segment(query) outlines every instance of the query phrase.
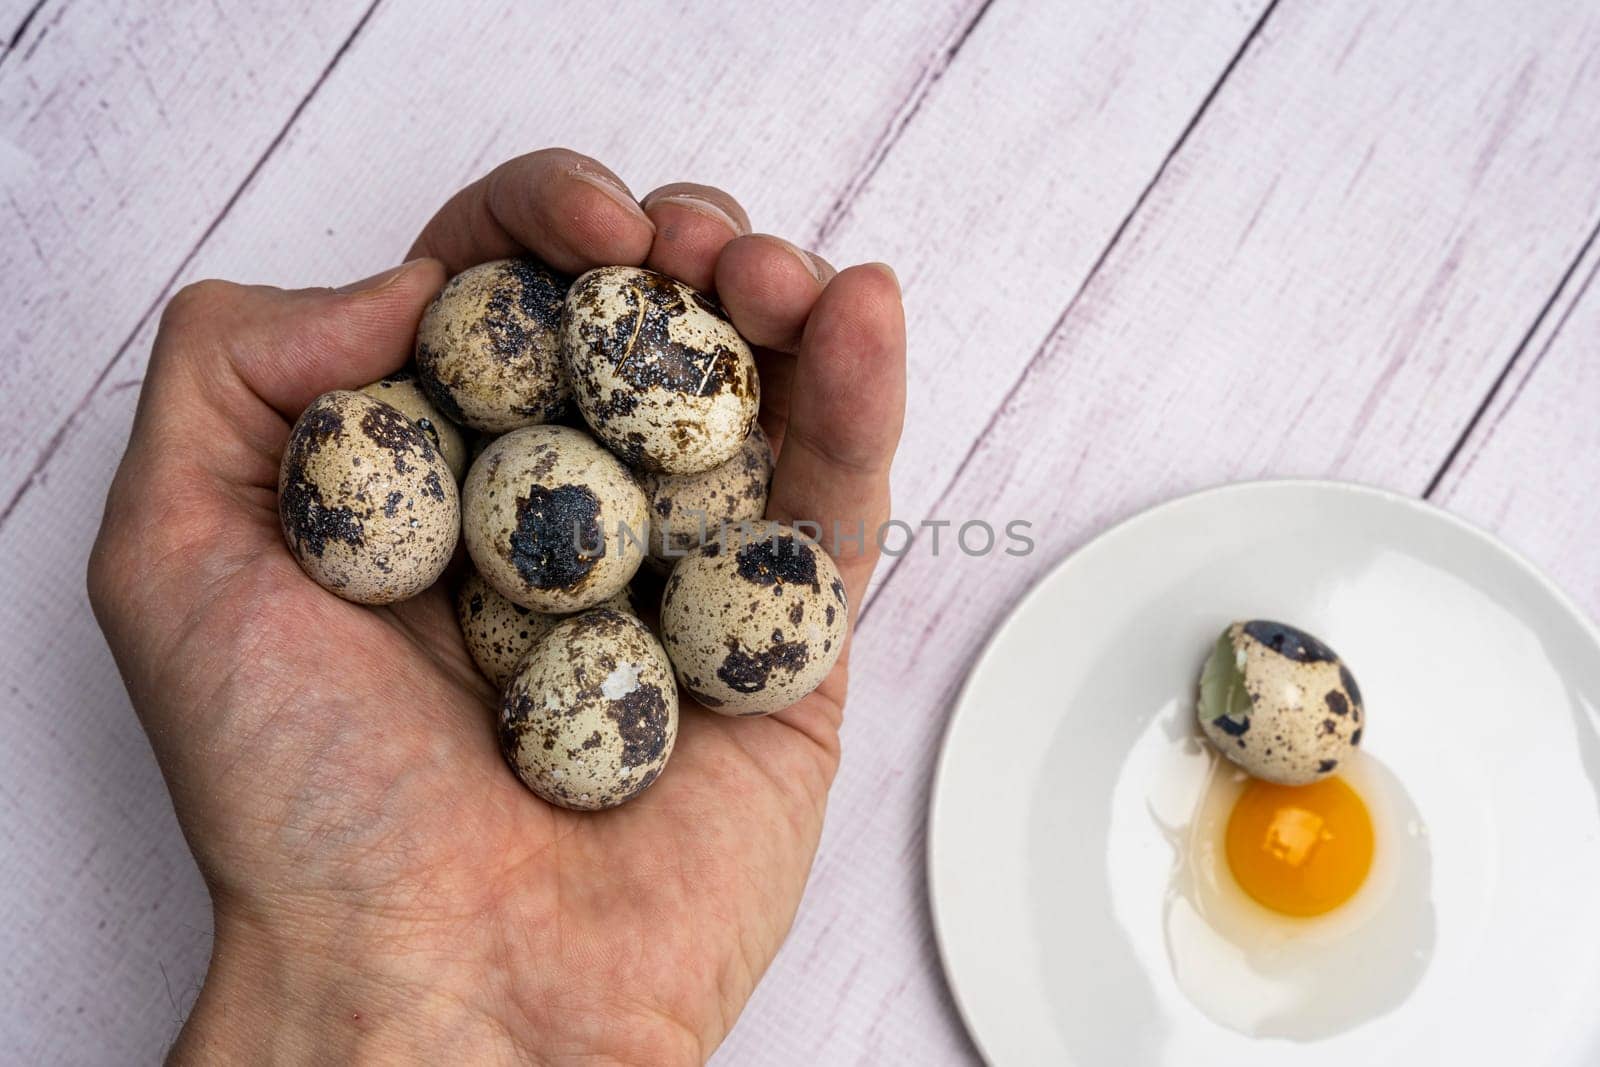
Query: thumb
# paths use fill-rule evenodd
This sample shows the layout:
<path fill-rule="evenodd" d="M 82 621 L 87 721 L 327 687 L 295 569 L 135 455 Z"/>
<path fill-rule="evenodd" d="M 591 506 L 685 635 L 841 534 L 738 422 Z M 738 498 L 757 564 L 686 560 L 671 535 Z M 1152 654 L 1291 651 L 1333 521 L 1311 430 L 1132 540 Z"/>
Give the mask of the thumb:
<path fill-rule="evenodd" d="M 194 576 L 208 549 L 224 543 L 238 557 L 258 553 L 261 536 L 278 542 L 275 502 L 255 511 L 241 507 L 241 489 L 275 489 L 287 427 L 317 395 L 335 388 L 363 386 L 400 367 L 409 356 L 416 328 L 427 302 L 444 282 L 444 270 L 436 260 L 419 260 L 340 290 L 316 289 L 292 291 L 206 280 L 183 288 L 169 303 L 161 319 L 125 453 L 108 492 L 104 517 L 90 568 L 91 597 L 108 631 L 133 641 L 128 625 L 164 586 L 154 576 L 162 565 L 177 568 L 167 606 L 192 600 Z"/>
<path fill-rule="evenodd" d="M 423 258 L 341 289 L 288 290 L 207 280 L 184 287 L 167 305 L 156 338 L 118 483 L 147 481 L 188 484 L 187 474 L 210 473 L 230 484 L 275 485 L 278 457 L 287 427 L 317 396 L 335 388 L 359 388 L 394 371 L 409 359 L 418 322 L 427 303 L 443 284 L 445 271 L 437 261 Z"/>
<path fill-rule="evenodd" d="M 435 260 L 419 259 L 339 289 L 281 290 L 269 287 L 207 282 L 186 289 L 175 298 L 163 319 L 162 330 L 188 336 L 180 347 L 203 377 L 226 377 L 229 370 L 254 396 L 291 421 L 317 396 L 332 389 L 359 388 L 394 371 L 409 359 L 416 329 L 424 308 L 445 281 L 443 267 Z"/>

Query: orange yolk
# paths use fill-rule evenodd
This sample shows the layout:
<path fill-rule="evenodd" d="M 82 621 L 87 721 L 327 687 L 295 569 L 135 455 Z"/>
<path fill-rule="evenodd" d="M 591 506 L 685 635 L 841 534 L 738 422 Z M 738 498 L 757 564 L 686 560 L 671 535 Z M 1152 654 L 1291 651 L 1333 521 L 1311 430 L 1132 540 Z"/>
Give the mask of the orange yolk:
<path fill-rule="evenodd" d="M 1228 864 L 1238 884 L 1258 903 L 1283 914 L 1300 917 L 1318 916 L 1344 903 L 1359 889 L 1370 870 L 1375 843 L 1370 815 L 1358 794 L 1339 778 L 1328 778 L 1305 786 L 1289 787 L 1252 779 L 1234 805 L 1224 837 Z"/>

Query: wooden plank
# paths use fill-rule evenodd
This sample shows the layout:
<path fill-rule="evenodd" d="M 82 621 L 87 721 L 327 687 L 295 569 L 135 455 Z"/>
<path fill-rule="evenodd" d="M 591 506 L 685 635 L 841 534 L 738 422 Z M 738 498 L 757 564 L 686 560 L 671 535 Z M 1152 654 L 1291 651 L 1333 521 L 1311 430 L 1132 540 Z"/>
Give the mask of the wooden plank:
<path fill-rule="evenodd" d="M 1436 502 L 1497 533 L 1547 573 L 1592 619 L 1600 617 L 1600 439 L 1600 242 L 1597 229 L 1538 333 L 1464 445 L 1433 498 Z"/>
<path fill-rule="evenodd" d="M 1272 475 L 1342 476 L 1420 493 L 1570 263 L 1600 209 L 1600 16 L 1563 5 L 1324 5 L 1284 0 L 1114 250 L 1047 340 L 1030 353 L 972 338 L 931 378 L 897 482 L 905 517 L 1032 519 L 1038 551 L 1026 557 L 908 556 L 871 606 L 860 635 L 844 760 L 824 845 L 796 930 L 768 981 L 730 1047 L 780 1047 L 797 1062 L 856 1058 L 939 1063 L 957 1056 L 957 1038 L 923 912 L 923 824 L 935 743 L 963 673 L 1008 607 L 1062 555 L 1114 521 L 1172 494 L 1227 480 Z M 946 232 L 929 226 L 922 250 L 900 256 L 918 271 L 959 256 L 964 265 L 1016 262 L 1015 282 L 981 269 L 911 291 L 915 308 L 936 301 L 941 331 L 971 314 L 948 294 L 1005 300 L 1010 284 L 1027 294 L 1036 259 L 986 258 L 982 241 L 945 244 Z M 967 398 L 1028 368 L 970 457 L 959 448 L 984 409 Z M 998 195 L 969 210 L 996 215 Z"/>
<path fill-rule="evenodd" d="M 1263 49 L 1292 49 L 1311 77 L 1246 110 L 1223 106 L 1204 127 L 1209 136 L 1173 162 L 1181 173 L 1212 164 L 1210 180 L 1173 185 L 1143 213 L 1128 238 L 1170 214 L 1186 217 L 1141 298 L 1150 313 L 1124 366 L 1081 367 L 1082 377 L 1156 384 L 1170 369 L 1215 364 L 1186 410 L 1160 416 L 1200 419 L 1230 392 L 1274 390 L 1272 404 L 1286 403 L 1278 383 L 1302 376 L 1294 402 L 1337 414 L 1344 425 L 1301 419 L 1285 444 L 1314 452 L 1313 434 L 1338 443 L 1311 472 L 1355 474 L 1385 449 L 1433 459 L 1463 426 L 1459 410 L 1443 421 L 1411 417 L 1416 397 L 1481 396 L 1574 249 L 1596 204 L 1593 94 L 1598 63 L 1590 60 L 1592 7 L 1579 17 L 1563 4 L 1533 5 L 1524 20 L 1489 2 L 1459 16 L 1465 28 L 1435 50 L 1406 35 L 1405 12 L 1342 8 L 1320 14 L 1328 26 L 1313 43 L 1286 28 L 1311 21 L 1293 2 L 1268 24 Z M 894 488 L 902 515 L 924 516 L 1028 360 L 1047 358 L 1041 341 L 1100 249 L 1093 226 L 1052 227 L 1053 205 L 1019 212 L 1029 229 L 994 221 L 1013 181 L 1029 192 L 1073 181 L 1087 151 L 1125 143 L 1114 130 L 1090 140 L 1043 138 L 1030 146 L 1061 145 L 1030 175 L 957 162 L 997 158 L 947 135 L 900 162 L 905 178 L 865 192 L 855 211 L 861 229 L 839 233 L 842 260 L 874 250 L 907 264 L 915 358 L 910 420 Z M 1459 322 L 1429 322 L 1438 298 L 1461 285 L 1460 271 L 1492 260 L 1486 288 L 1459 303 Z M 1419 338 L 1457 336 L 1483 322 L 1496 332 L 1469 336 L 1475 356 L 1447 343 L 1413 357 Z M 1207 318 L 1160 314 L 1168 306 L 1201 307 L 1210 300 L 1224 304 Z M 1073 322 L 1062 322 L 1053 343 L 1098 311 L 1090 292 Z M 1562 37 L 1568 19 L 1574 26 L 1555 55 L 1542 55 L 1541 33 Z M 1505 38 L 1463 39 L 1475 26 L 1508 28 Z M 1273 351 L 1285 356 L 1258 384 L 1254 380 Z M 1038 125 L 997 123 L 1021 139 Z M 1430 53 L 1407 69 L 1404 46 Z M 964 116 L 966 128 L 980 124 L 983 102 Z M 948 198 L 943 187 L 951 181 L 971 183 Z"/>
<path fill-rule="evenodd" d="M 1099 260 L 1238 51 L 1266 2 L 1234 4 L 997 5 L 848 210 L 828 217 L 821 250 L 839 263 L 880 258 L 897 265 L 907 300 L 912 373 L 908 385 L 908 416 L 894 482 L 897 513 L 918 518 L 926 513 L 1025 365 Z"/>
<path fill-rule="evenodd" d="M 0 388 L 9 400 L 0 429 L 0 514 L 30 477 L 40 454 L 209 227 L 250 175 L 357 24 L 371 0 L 221 6 L 194 2 L 121 8 L 111 5 L 57 0 L 38 9 L 13 50 L 0 55 L 0 227 L 7 235 L 6 255 L 0 257 L 0 286 L 11 310 L 0 323 Z"/>

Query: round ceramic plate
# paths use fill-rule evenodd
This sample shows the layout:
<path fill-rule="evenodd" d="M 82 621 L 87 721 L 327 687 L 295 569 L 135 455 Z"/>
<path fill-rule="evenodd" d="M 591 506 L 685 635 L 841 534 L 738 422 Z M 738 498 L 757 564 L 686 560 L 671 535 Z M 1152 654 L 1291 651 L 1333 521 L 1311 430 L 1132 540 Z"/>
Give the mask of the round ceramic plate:
<path fill-rule="evenodd" d="M 1022 602 L 979 660 L 948 727 L 931 804 L 928 864 L 935 930 L 955 1001 L 980 1050 L 995 1065 L 1030 1064 L 1559 1064 L 1600 1064 L 1600 634 L 1560 592 L 1512 552 L 1475 529 L 1420 501 L 1347 484 L 1279 482 L 1224 487 L 1167 503 L 1118 526 L 1072 556 Z M 1373 872 L 1356 897 L 1322 920 L 1288 923 L 1248 901 L 1207 908 L 1192 899 L 1196 869 L 1215 864 L 1204 798 L 1226 772 L 1194 729 L 1195 680 L 1220 631 L 1233 619 L 1274 618 L 1317 634 L 1346 660 L 1366 697 L 1365 739 L 1347 774 L 1370 807 L 1378 840 Z M 1225 867 L 1213 892 L 1231 889 Z"/>

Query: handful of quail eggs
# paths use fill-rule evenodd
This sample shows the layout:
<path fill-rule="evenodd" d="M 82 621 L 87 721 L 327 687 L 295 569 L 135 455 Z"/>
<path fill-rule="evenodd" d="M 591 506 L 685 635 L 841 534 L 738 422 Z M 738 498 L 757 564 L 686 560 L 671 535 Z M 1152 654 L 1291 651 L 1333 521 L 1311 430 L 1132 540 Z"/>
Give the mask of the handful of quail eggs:
<path fill-rule="evenodd" d="M 331 392 L 313 401 L 292 428 L 279 473 L 279 512 L 287 545 L 307 575 L 343 599 L 381 605 L 413 597 L 440 580 L 461 540 L 473 565 L 456 594 L 457 617 L 473 661 L 502 695 L 498 725 L 502 752 L 525 785 L 549 803 L 580 811 L 614 807 L 644 792 L 665 766 L 677 734 L 680 690 L 719 715 L 768 715 L 806 696 L 828 675 L 843 649 L 849 610 L 837 568 L 820 546 L 792 528 L 762 520 L 775 457 L 756 421 L 761 389 L 752 351 L 715 303 L 677 281 L 641 268 L 604 266 L 571 281 L 527 257 L 480 264 L 452 278 L 427 309 L 418 328 L 414 367 L 356 392 Z M 667 575 L 659 638 L 635 611 L 629 585 L 646 563 L 650 574 Z"/>

